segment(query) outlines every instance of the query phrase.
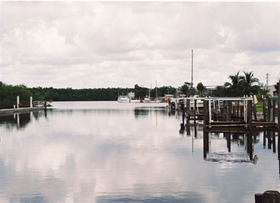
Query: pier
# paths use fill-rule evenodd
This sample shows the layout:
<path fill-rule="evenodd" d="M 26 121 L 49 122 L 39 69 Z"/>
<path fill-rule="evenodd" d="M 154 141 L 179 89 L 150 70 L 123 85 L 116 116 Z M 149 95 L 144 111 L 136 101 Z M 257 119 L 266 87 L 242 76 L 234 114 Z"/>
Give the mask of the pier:
<path fill-rule="evenodd" d="M 276 105 L 276 100 L 269 98 L 263 100 L 262 113 L 257 113 L 256 107 L 256 103 L 252 97 L 228 97 L 224 98 L 214 97 L 216 98 L 206 97 L 196 98 L 184 98 L 175 100 L 173 105 L 182 111 L 182 117 L 184 126 L 186 117 L 186 124 L 187 126 L 192 119 L 195 124 L 197 120 L 203 121 L 203 125 L 204 129 L 208 131 L 219 132 L 235 132 L 258 131 L 263 131 L 267 130 L 272 131 L 278 131 L 280 122 L 280 104 Z"/>
<path fill-rule="evenodd" d="M 17 113 L 27 113 L 36 111 L 43 110 L 46 108 L 44 107 L 26 107 L 24 108 L 5 109 L 0 109 L 0 116 L 11 115 Z"/>
<path fill-rule="evenodd" d="M 45 101 L 39 106 L 34 106 L 33 103 L 32 95 L 30 98 L 30 103 L 29 107 L 20 107 L 20 98 L 18 95 L 16 99 L 17 101 L 16 105 L 13 106 L 13 108 L 4 109 L 0 109 L 0 116 L 10 115 L 18 113 L 26 113 L 36 111 L 43 110 L 47 110 L 47 101 Z"/>

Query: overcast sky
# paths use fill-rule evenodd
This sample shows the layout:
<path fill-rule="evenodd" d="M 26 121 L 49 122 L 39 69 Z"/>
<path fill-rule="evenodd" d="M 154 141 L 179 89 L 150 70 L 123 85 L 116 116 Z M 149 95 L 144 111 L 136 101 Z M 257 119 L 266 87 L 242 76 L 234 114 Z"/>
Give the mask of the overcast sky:
<path fill-rule="evenodd" d="M 191 50 L 194 49 L 194 84 L 201 82 L 205 85 L 221 85 L 228 81 L 228 76 L 245 71 L 253 71 L 255 75 L 262 83 L 266 83 L 266 73 L 269 73 L 269 84 L 275 84 L 280 78 L 280 2 L 272 3 L 228 3 L 152 2 L 26 2 L 0 2 L 0 81 L 9 84 L 24 84 L 30 87 L 61 87 L 84 88 L 113 87 L 132 87 L 136 84 L 148 87 L 155 87 L 157 81 L 158 86 L 170 85 L 176 87 L 180 86 L 185 82 L 191 80 Z"/>

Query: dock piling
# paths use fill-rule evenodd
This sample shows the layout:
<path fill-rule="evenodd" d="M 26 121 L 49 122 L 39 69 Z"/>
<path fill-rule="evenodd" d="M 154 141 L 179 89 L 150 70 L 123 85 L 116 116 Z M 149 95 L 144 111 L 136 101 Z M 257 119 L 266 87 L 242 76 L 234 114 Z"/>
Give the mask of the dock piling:
<path fill-rule="evenodd" d="M 247 119 L 249 128 L 251 128 L 252 124 L 252 101 L 250 100 L 248 101 L 247 102 L 247 106 L 248 104 L 247 111 Z"/>
<path fill-rule="evenodd" d="M 204 107 L 203 108 L 204 113 L 203 111 L 203 119 L 204 123 L 203 121 L 204 128 L 209 125 L 209 107 L 208 102 L 210 101 L 204 100 L 203 103 Z"/>
<path fill-rule="evenodd" d="M 266 121 L 267 120 L 266 117 L 266 100 L 264 97 L 263 102 L 263 120 Z"/>
<path fill-rule="evenodd" d="M 271 120 L 271 100 L 269 97 L 267 100 L 268 105 L 267 103 L 267 121 L 270 122 Z"/>
<path fill-rule="evenodd" d="M 20 98 L 21 97 L 17 96 L 17 110 L 19 108 Z"/>

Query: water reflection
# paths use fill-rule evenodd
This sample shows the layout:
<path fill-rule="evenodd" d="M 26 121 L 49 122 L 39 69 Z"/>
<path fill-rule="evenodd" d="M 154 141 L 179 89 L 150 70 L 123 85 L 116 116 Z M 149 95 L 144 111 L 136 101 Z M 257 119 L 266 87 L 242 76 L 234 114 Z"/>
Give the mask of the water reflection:
<path fill-rule="evenodd" d="M 239 162 L 251 162 L 255 164 L 257 163 L 257 159 L 258 159 L 257 155 L 255 155 L 253 160 L 253 150 L 252 135 L 248 133 L 244 134 L 238 134 L 240 133 L 235 134 L 231 133 L 216 133 L 212 134 L 212 133 L 205 130 L 204 131 L 204 136 L 203 134 L 204 144 L 203 148 L 204 150 L 203 155 L 204 159 L 208 161 L 219 162 L 224 162 L 222 161 L 238 163 Z M 209 136 L 211 136 L 211 139 L 221 139 L 226 140 L 226 144 L 228 151 L 229 152 L 210 152 L 209 149 Z M 232 143 L 242 144 L 240 146 L 244 145 L 244 151 L 242 152 L 232 152 L 231 147 Z M 220 134 L 222 134 L 222 138 L 220 138 Z"/>
<path fill-rule="evenodd" d="M 255 192 L 262 192 L 268 188 L 279 189 L 278 170 L 278 163 L 272 155 L 273 147 L 270 151 L 263 148 L 263 133 L 252 135 L 252 141 L 248 140 L 247 135 L 241 134 L 208 133 L 209 142 L 205 144 L 209 147 L 204 160 L 204 136 L 202 125 L 198 122 L 179 132 L 180 128 L 181 115 L 169 115 L 165 109 L 120 106 L 119 110 L 114 103 L 112 106 L 91 103 L 100 106 L 97 108 L 77 108 L 66 108 L 64 103 L 64 109 L 58 108 L 47 112 L 47 120 L 44 113 L 38 114 L 36 120 L 34 114 L 26 126 L 17 130 L 8 131 L 2 121 L 0 152 L 0 202 L 136 202 L 253 202 Z M 244 153 L 250 162 L 241 162 L 227 161 L 241 159 Z M 260 158 L 256 165 L 252 164 L 255 154 Z M 219 162 L 213 162 L 208 158 L 216 158 Z M 249 141 L 253 144 L 250 149 Z M 273 145 L 273 136 L 270 141 Z M 276 136 L 275 143 L 279 142 Z M 250 161 L 250 152 L 253 156 Z"/>
<path fill-rule="evenodd" d="M 41 117 L 43 117 L 43 116 L 47 118 L 47 111 L 35 111 L 37 112 L 23 113 L 16 113 L 12 115 L 2 116 L 0 116 L 0 127 L 4 127 L 7 130 L 11 130 L 15 129 L 19 130 L 27 127 L 28 125 L 32 120 L 33 119 L 37 120 Z"/>

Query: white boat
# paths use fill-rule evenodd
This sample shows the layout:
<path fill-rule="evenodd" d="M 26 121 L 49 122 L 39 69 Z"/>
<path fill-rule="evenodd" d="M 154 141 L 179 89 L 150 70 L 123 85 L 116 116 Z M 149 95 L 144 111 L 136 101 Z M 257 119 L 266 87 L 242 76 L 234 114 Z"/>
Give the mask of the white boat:
<path fill-rule="evenodd" d="M 134 99 L 132 99 L 127 96 L 119 96 L 118 98 L 118 102 L 123 103 L 140 103 L 140 100 Z"/>
<path fill-rule="evenodd" d="M 118 102 L 123 103 L 129 103 L 131 101 L 129 97 L 127 96 L 119 96 L 118 98 Z"/>
<path fill-rule="evenodd" d="M 150 97 L 146 96 L 143 100 L 144 103 L 150 103 L 151 101 Z"/>

